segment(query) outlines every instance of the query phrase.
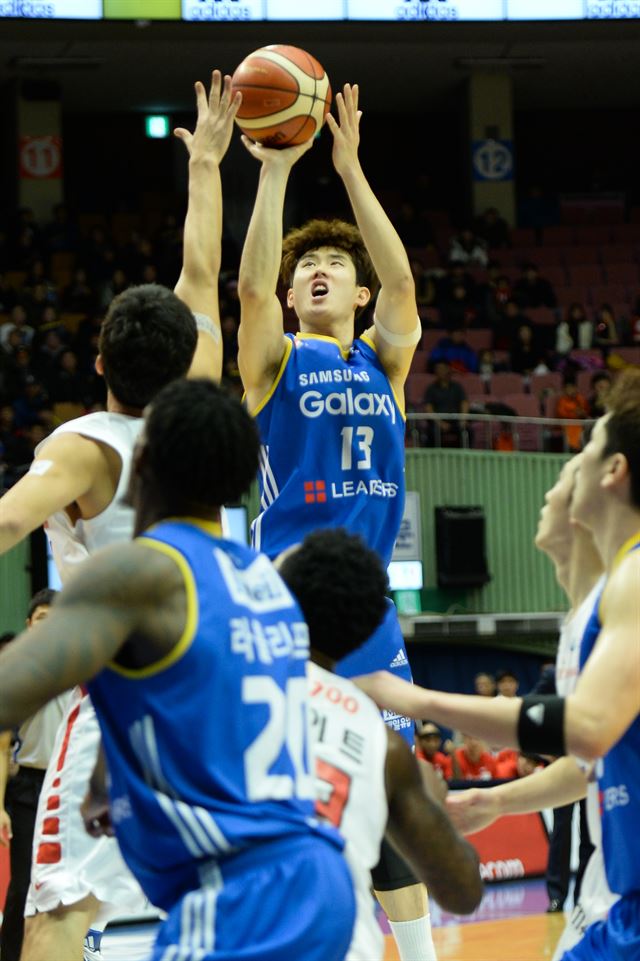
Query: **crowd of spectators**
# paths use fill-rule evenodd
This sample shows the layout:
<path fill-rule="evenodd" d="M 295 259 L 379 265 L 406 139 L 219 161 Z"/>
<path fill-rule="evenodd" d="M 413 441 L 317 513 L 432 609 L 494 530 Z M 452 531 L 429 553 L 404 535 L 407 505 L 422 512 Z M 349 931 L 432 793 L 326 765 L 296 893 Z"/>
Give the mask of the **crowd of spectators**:
<path fill-rule="evenodd" d="M 130 214 L 116 229 L 114 216 L 73 217 L 64 204 L 57 205 L 48 223 L 39 224 L 29 208 L 20 209 L 9 223 L 0 227 L 0 472 L 6 487 L 26 468 L 39 441 L 61 421 L 105 406 L 104 381 L 94 372 L 101 322 L 112 298 L 132 284 L 157 282 L 173 288 L 183 260 L 181 219 L 172 212 L 152 219 Z M 640 345 L 640 295 L 624 316 L 609 302 L 589 309 L 577 301 L 563 307 L 553 286 L 533 262 L 522 263 L 517 278 L 501 267 L 500 257 L 513 248 L 509 227 L 494 207 L 447 235 L 446 246 L 420 203 L 403 202 L 398 208 L 395 222 L 408 249 L 431 252 L 426 260 L 412 259 L 423 329 L 439 332 L 425 369 L 435 377 L 420 397 L 408 400 L 408 411 L 465 415 L 471 407 L 462 374 L 479 374 L 489 394 L 491 379 L 496 373 L 517 372 L 525 378 L 547 371 L 561 371 L 564 383 L 553 415 L 578 419 L 598 416 L 603 407 L 618 346 Z M 239 306 L 237 291 L 238 250 L 224 237 L 220 297 L 225 386 L 233 392 L 242 393 L 237 365 Z M 460 446 L 460 422 L 443 418 L 436 428 L 427 422 L 418 434 L 421 445 Z M 576 375 L 586 363 L 593 365 L 593 380 L 587 392 L 578 390 Z M 472 330 L 491 330 L 491 341 L 478 349 L 470 343 Z M 580 448 L 581 429 L 566 427 L 565 446 L 572 450 Z M 514 448 L 508 431 L 496 434 L 494 447 L 506 450 Z M 540 323 L 534 316 L 541 307 L 552 313 L 553 323 Z M 486 404 L 486 413 L 518 413 L 501 405 Z M 593 356 L 575 361 L 575 351 L 589 351 Z"/>
<path fill-rule="evenodd" d="M 463 732 L 447 732 L 430 720 L 423 720 L 416 725 L 415 742 L 418 756 L 432 764 L 446 780 L 480 780 L 509 779 L 525 776 L 539 770 L 547 763 L 547 759 L 509 749 L 495 750 L 484 742 Z M 474 678 L 474 690 L 477 695 L 485 697 L 517 697 L 520 685 L 518 675 L 509 668 L 502 668 L 494 674 L 484 671 L 478 672 Z"/>
<path fill-rule="evenodd" d="M 535 755 L 508 749 L 495 752 L 482 740 L 464 733 L 456 741 L 444 737 L 440 728 L 431 721 L 426 720 L 418 723 L 415 738 L 417 756 L 432 765 L 446 781 L 478 781 L 509 780 L 526 776 L 542 769 L 545 763 L 543 759 Z"/>
<path fill-rule="evenodd" d="M 600 416 L 607 391 L 617 372 L 630 363 L 640 364 L 640 279 L 628 286 L 626 303 L 615 301 L 615 289 L 592 287 L 593 302 L 575 299 L 576 288 L 557 286 L 531 258 L 532 248 L 525 249 L 520 260 L 507 224 L 494 207 L 455 232 L 424 230 L 422 247 L 418 245 L 416 225 L 426 218 L 409 215 L 406 202 L 399 230 L 411 222 L 413 231 L 402 236 L 410 252 L 424 334 L 410 377 L 415 374 L 416 387 L 408 391 L 408 412 L 440 415 L 437 419 L 413 421 L 411 443 L 421 446 L 471 446 L 467 413 L 588 420 Z M 494 374 L 519 374 L 518 384 L 504 391 L 531 395 L 534 382 L 551 373 L 556 378 L 539 397 L 537 410 L 526 404 L 514 407 L 493 394 Z M 580 450 L 587 435 L 579 423 L 548 431 L 543 442 L 551 449 Z M 502 423 L 492 432 L 490 446 L 501 451 L 515 449 L 509 425 Z M 631 266 L 636 254 L 629 245 L 627 266 Z M 446 414 L 459 415 L 447 421 Z"/>
<path fill-rule="evenodd" d="M 113 297 L 132 284 L 159 283 L 174 288 L 182 263 L 182 230 L 176 217 L 168 213 L 155 228 L 136 226 L 114 233 L 106 217 L 81 227 L 64 205 L 57 205 L 50 222 L 39 226 L 30 208 L 19 210 L 13 222 L 0 229 L 0 486 L 10 486 L 28 466 L 38 443 L 58 424 L 74 416 L 105 408 L 106 400 L 104 381 L 94 370 L 102 319 Z M 233 258 L 221 279 L 220 302 L 225 358 L 225 384 L 235 393 L 241 392 L 237 363 L 237 336 L 239 308 L 236 286 L 236 262 Z"/>
<path fill-rule="evenodd" d="M 535 369 L 563 370 L 573 350 L 593 350 L 599 352 L 604 367 L 610 353 L 617 347 L 640 345 L 640 293 L 624 314 L 607 301 L 589 308 L 576 300 L 564 306 L 559 303 L 554 288 L 534 263 L 523 264 L 518 278 L 514 283 L 495 260 L 489 263 L 483 277 L 474 276 L 461 261 L 452 260 L 445 267 L 426 269 L 414 259 L 413 269 L 416 280 L 424 329 L 439 329 L 449 334 L 457 330 L 490 329 L 492 337 L 491 349 L 507 353 L 505 368 L 531 374 Z M 477 370 L 477 354 L 459 370 Z M 547 308 L 548 314 L 543 324 L 534 315 L 541 308 Z M 517 355 L 524 339 L 530 348 L 525 356 Z M 523 328 L 529 328 L 526 340 L 523 336 Z"/>
<path fill-rule="evenodd" d="M 495 750 L 483 741 L 464 732 L 445 732 L 431 720 L 423 720 L 416 725 L 415 739 L 417 756 L 434 766 L 446 781 L 472 780 L 479 781 L 511 779 L 528 775 L 543 768 L 547 760 L 538 756 L 509 749 Z M 503 668 L 494 675 L 484 671 L 477 673 L 474 679 L 474 689 L 476 694 L 487 697 L 516 697 L 519 687 L 519 679 L 511 669 Z"/>
<path fill-rule="evenodd" d="M 516 347 L 520 329 L 524 324 L 531 329 L 529 340 L 535 348 L 528 358 L 528 363 L 516 368 L 509 357 L 509 369 L 521 369 L 527 372 L 543 365 L 550 369 L 562 369 L 570 350 L 602 349 L 604 361 L 612 347 L 640 345 L 640 287 L 635 301 L 623 312 L 618 305 L 603 301 L 588 307 L 584 302 L 560 302 L 557 290 L 537 264 L 527 257 L 504 264 L 505 253 L 514 247 L 511 230 L 496 209 L 489 208 L 480 216 L 456 230 L 444 232 L 439 238 L 429 225 L 427 212 L 415 209 L 405 200 L 402 205 L 402 215 L 396 218 L 396 226 L 410 253 L 425 327 L 434 326 L 446 329 L 492 328 L 494 349 L 510 352 Z M 553 311 L 554 323 L 543 328 L 529 312 L 541 308 Z"/>

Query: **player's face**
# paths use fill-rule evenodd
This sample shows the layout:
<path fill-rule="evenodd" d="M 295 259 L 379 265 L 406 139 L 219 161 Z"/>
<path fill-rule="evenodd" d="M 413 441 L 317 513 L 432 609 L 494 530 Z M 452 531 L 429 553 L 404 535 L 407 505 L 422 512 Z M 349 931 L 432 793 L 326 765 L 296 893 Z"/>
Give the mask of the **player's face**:
<path fill-rule="evenodd" d="M 569 544 L 572 536 L 572 531 L 570 523 L 570 505 L 582 454 L 578 454 L 563 467 L 554 486 L 545 494 L 545 502 L 540 513 L 535 542 L 537 549 L 545 551 L 553 551 L 553 547 L 559 543 Z"/>
<path fill-rule="evenodd" d="M 602 507 L 602 491 L 601 484 L 605 471 L 603 454 L 607 439 L 606 430 L 606 424 L 610 415 L 605 415 L 596 422 L 589 441 L 582 453 L 570 510 L 571 520 L 591 529 L 593 520 Z"/>
<path fill-rule="evenodd" d="M 294 272 L 293 283 L 288 293 L 288 305 L 294 308 L 299 319 L 310 324 L 336 320 L 341 321 L 352 318 L 357 307 L 362 306 L 369 300 L 368 289 L 357 285 L 355 266 L 351 258 L 345 251 L 330 247 L 322 247 L 306 253 L 298 262 Z"/>

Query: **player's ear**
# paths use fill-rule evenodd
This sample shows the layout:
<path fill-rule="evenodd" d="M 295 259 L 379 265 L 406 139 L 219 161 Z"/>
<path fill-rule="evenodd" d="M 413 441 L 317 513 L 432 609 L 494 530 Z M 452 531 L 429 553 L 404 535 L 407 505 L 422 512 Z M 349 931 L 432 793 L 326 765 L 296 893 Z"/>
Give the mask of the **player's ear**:
<path fill-rule="evenodd" d="M 629 465 L 626 456 L 619 452 L 614 454 L 609 458 L 606 466 L 604 475 L 601 482 L 601 486 L 606 489 L 610 489 L 616 487 L 629 479 Z"/>
<path fill-rule="evenodd" d="M 361 308 L 365 306 L 370 301 L 371 297 L 371 292 L 368 287 L 360 286 L 358 290 L 356 298 L 356 307 Z"/>
<path fill-rule="evenodd" d="M 97 354 L 95 361 L 95 369 L 99 376 L 104 376 L 104 367 L 102 358 L 101 354 Z"/>
<path fill-rule="evenodd" d="M 293 289 L 289 288 L 287 291 L 286 300 L 288 308 L 292 309 L 294 305 L 294 300 Z"/>

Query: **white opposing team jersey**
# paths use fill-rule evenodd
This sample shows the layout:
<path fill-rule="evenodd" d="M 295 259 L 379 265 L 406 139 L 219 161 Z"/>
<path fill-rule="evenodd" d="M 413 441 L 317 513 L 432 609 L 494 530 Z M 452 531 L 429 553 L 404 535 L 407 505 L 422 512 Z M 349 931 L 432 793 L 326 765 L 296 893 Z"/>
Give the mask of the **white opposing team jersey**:
<path fill-rule="evenodd" d="M 91 838 L 84 829 L 80 808 L 97 755 L 99 739 L 99 727 L 90 699 L 76 687 L 68 704 L 41 792 L 35 826 L 31 880 L 25 908 L 26 916 L 52 910 L 60 904 L 73 904 L 91 894 L 101 902 L 101 923 L 114 917 L 148 910 L 148 904 L 137 882 L 126 867 L 114 838 Z M 112 412 L 97 412 L 64 423 L 53 432 L 51 438 L 69 433 L 89 438 L 113 448 L 120 458 L 121 468 L 117 486 L 110 504 L 96 517 L 73 523 L 64 509 L 47 518 L 46 530 L 59 576 L 64 586 L 79 564 L 101 548 L 133 539 L 134 511 L 122 503 L 128 484 L 133 452 L 144 419 Z M 56 806 L 55 834 L 49 814 L 54 798 Z M 45 460 L 48 438 L 36 449 Z M 42 849 L 55 853 L 43 856 Z"/>
<path fill-rule="evenodd" d="M 345 961 L 378 961 L 383 958 L 384 942 L 380 927 L 376 919 L 371 889 L 371 869 L 378 863 L 381 843 L 388 819 L 385 782 L 385 766 L 387 751 L 387 731 L 378 709 L 372 700 L 350 681 L 327 671 L 310 662 L 307 667 L 310 695 L 310 741 L 314 746 L 316 765 L 316 812 L 339 829 L 345 839 L 345 855 L 353 876 L 357 907 L 353 939 Z"/>
<path fill-rule="evenodd" d="M 589 925 L 606 917 L 610 907 L 617 899 L 617 895 L 612 894 L 607 884 L 602 849 L 602 831 L 600 814 L 598 785 L 595 780 L 588 784 L 586 803 L 587 820 L 590 838 L 594 847 L 583 876 L 579 901 L 573 908 L 554 954 L 553 961 L 559 961 L 567 950 L 579 941 Z M 605 579 L 603 575 L 572 616 L 566 619 L 561 630 L 556 661 L 556 687 L 558 695 L 568 697 L 575 689 L 579 673 L 579 660 L 581 641 L 595 604 L 602 590 Z"/>
<path fill-rule="evenodd" d="M 64 423 L 39 445 L 36 452 L 42 455 L 49 440 L 65 433 L 78 434 L 109 446 L 117 452 L 121 461 L 121 469 L 117 489 L 111 502 L 99 515 L 88 520 L 80 519 L 74 525 L 65 510 L 57 512 L 47 520 L 46 532 L 50 542 L 55 564 L 61 580 L 64 584 L 78 564 L 99 549 L 112 544 L 131 540 L 133 532 L 133 510 L 121 503 L 127 489 L 133 450 L 143 424 L 142 418 L 111 412 L 96 412 Z"/>
<path fill-rule="evenodd" d="M 579 661 L 581 642 L 587 624 L 604 586 L 605 577 L 603 574 L 572 616 L 566 620 L 561 630 L 556 661 L 556 689 L 559 696 L 568 697 L 575 689 L 579 673 Z M 589 832 L 592 843 L 596 846 L 601 845 L 602 834 L 597 783 L 593 782 L 589 787 L 587 798 L 587 816 Z"/>
<path fill-rule="evenodd" d="M 21 766 L 45 770 L 49 762 L 57 736 L 57 732 L 70 700 L 70 691 L 54 698 L 19 727 L 13 754 L 14 760 Z"/>
<path fill-rule="evenodd" d="M 592 589 L 573 614 L 566 618 L 561 628 L 556 659 L 555 676 L 557 694 L 562 697 L 566 697 L 574 691 L 579 673 L 579 659 L 581 642 L 586 626 L 598 597 L 601 592 L 605 579 L 603 575 L 596 583 Z"/>

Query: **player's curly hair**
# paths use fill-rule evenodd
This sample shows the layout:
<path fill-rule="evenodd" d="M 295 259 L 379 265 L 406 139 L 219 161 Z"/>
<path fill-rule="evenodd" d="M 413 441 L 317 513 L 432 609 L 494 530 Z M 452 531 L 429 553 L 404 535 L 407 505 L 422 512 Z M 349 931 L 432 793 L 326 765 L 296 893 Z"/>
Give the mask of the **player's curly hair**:
<path fill-rule="evenodd" d="M 355 225 L 339 219 L 312 219 L 301 227 L 290 230 L 286 235 L 283 242 L 283 252 L 281 264 L 281 281 L 287 286 L 291 286 L 296 265 L 305 254 L 321 247 L 334 247 L 347 253 L 355 265 L 357 285 L 369 288 L 372 301 L 379 288 L 379 281 L 359 230 Z"/>
<path fill-rule="evenodd" d="M 343 528 L 321 529 L 307 535 L 301 544 L 284 557 L 279 567 L 279 573 L 299 603 L 309 629 L 311 647 L 335 662 L 362 645 L 381 623 L 386 609 L 387 575 L 380 557 L 368 547 L 360 536 L 351 534 Z"/>
<path fill-rule="evenodd" d="M 640 370 L 629 368 L 619 374 L 607 398 L 606 406 L 608 417 L 605 423 L 606 441 L 603 451 L 603 459 L 615 453 L 622 453 L 628 461 L 630 476 L 630 489 L 632 505 L 640 510 Z"/>
<path fill-rule="evenodd" d="M 260 440 L 254 420 L 239 401 L 208 380 L 194 380 L 180 379 L 161 390 L 146 412 L 145 423 L 147 466 L 161 487 L 169 507 L 180 513 L 180 508 L 192 504 L 214 508 L 237 502 L 249 489 L 258 472 Z"/>
<path fill-rule="evenodd" d="M 100 332 L 99 349 L 103 362 L 105 380 L 114 397 L 123 405 L 142 410 L 166 384 L 185 375 L 191 363 L 197 342 L 197 328 L 190 308 L 168 288 L 155 284 L 148 284 L 128 288 L 112 300 Z"/>

